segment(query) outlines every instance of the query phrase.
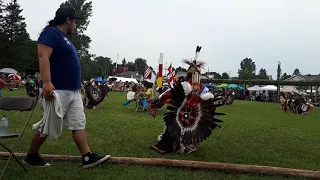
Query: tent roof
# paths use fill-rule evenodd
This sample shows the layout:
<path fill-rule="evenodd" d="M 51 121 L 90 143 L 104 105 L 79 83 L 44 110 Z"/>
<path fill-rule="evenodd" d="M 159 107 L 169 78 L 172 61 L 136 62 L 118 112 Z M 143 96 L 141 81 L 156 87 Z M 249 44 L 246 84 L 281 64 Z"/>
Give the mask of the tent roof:
<path fill-rule="evenodd" d="M 256 91 L 263 90 L 260 88 L 263 88 L 256 85 L 255 86 L 247 88 L 249 91 Z"/>
<path fill-rule="evenodd" d="M 133 78 L 127 78 L 112 76 L 111 76 L 107 79 L 109 80 L 111 78 L 115 78 L 117 83 L 119 81 L 121 80 L 123 82 L 127 82 L 125 81 L 137 83 L 139 82 L 135 79 Z"/>
<path fill-rule="evenodd" d="M 15 69 L 9 68 L 4 68 L 0 70 L 0 73 L 9 74 L 17 74 L 17 71 Z"/>

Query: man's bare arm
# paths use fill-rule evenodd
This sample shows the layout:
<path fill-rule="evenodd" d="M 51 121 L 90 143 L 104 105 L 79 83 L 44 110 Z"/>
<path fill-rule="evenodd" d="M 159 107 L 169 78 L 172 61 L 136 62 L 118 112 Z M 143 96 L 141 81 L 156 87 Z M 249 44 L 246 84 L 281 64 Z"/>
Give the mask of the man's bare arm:
<path fill-rule="evenodd" d="M 43 82 L 43 83 L 47 83 L 51 82 L 51 77 L 50 64 L 49 59 L 52 53 L 53 49 L 50 47 L 46 45 L 42 44 L 38 44 L 38 53 L 39 63 L 41 78 Z"/>

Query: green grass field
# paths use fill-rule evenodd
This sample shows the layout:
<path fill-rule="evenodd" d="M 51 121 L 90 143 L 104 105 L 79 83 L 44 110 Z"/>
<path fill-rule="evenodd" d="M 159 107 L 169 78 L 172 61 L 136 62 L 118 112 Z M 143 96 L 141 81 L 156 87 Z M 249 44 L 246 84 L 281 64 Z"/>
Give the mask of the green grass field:
<path fill-rule="evenodd" d="M 126 95 L 115 92 L 111 92 L 106 100 L 95 110 L 86 110 L 87 122 L 87 128 L 90 145 L 93 151 L 102 154 L 108 154 L 119 157 L 143 157 L 180 159 L 262 165 L 284 167 L 316 170 L 320 170 L 320 140 L 319 136 L 320 116 L 318 109 L 308 115 L 302 115 L 286 114 L 281 111 L 279 104 L 242 101 L 235 101 L 234 105 L 219 108 L 219 112 L 226 112 L 226 116 L 220 117 L 224 122 L 221 129 L 217 129 L 206 141 L 201 144 L 199 151 L 185 155 L 161 155 L 151 150 L 150 146 L 157 142 L 157 138 L 163 127 L 163 121 L 161 115 L 154 119 L 145 112 L 135 112 L 133 104 L 125 108 L 120 105 L 126 100 Z M 177 168 L 105 164 L 99 167 L 86 170 L 82 168 L 80 163 L 72 162 L 51 162 L 51 166 L 47 168 L 38 168 L 28 167 L 29 172 L 25 173 L 16 163 L 11 162 L 4 178 L 7 179 L 98 179 L 217 179 L 283 179 L 282 177 L 264 176 L 217 172 L 218 171 L 193 170 Z M 80 155 L 72 140 L 71 133 L 65 130 L 59 140 L 47 140 L 40 151 L 44 154 L 65 154 Z M 32 134 L 31 125 L 40 120 L 40 109 L 38 106 L 26 130 L 21 144 L 16 152 L 27 152 L 31 139 Z M 0 112 L 9 116 L 9 130 L 18 133 L 26 117 L 26 113 Z M 24 89 L 11 92 L 5 90 L 4 95 L 11 95 L 24 94 Z M 13 144 L 11 139 L 5 143 Z M 4 165 L 3 161 L 0 165 Z"/>

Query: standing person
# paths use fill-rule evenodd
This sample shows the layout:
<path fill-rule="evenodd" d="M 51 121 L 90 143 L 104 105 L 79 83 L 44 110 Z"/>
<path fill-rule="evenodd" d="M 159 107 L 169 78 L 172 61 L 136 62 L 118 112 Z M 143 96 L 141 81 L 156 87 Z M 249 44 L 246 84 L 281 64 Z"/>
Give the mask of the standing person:
<path fill-rule="evenodd" d="M 77 51 L 67 36 L 73 34 L 75 31 L 77 17 L 74 9 L 70 7 L 61 7 L 56 12 L 55 18 L 49 22 L 49 24 L 42 32 L 38 40 L 38 52 L 40 72 L 43 85 L 42 95 L 46 98 L 53 98 L 53 90 L 60 96 L 63 112 L 63 124 L 68 130 L 72 131 L 72 136 L 83 158 L 82 162 L 84 168 L 89 168 L 100 164 L 106 161 L 110 158 L 110 155 L 102 156 L 92 152 L 89 147 L 85 127 L 86 123 L 86 119 L 80 91 L 81 87 L 81 69 Z M 38 130 L 36 130 L 33 136 L 31 144 L 27 155 L 24 160 L 28 164 L 36 166 L 46 166 L 50 165 L 43 160 L 39 154 L 40 147 L 47 138 Z"/>

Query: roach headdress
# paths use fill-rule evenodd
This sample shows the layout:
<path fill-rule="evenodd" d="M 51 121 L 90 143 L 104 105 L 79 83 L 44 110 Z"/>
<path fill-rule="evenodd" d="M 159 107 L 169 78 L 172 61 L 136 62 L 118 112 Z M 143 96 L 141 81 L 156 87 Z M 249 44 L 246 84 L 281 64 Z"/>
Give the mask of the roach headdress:
<path fill-rule="evenodd" d="M 191 77 L 192 83 L 193 88 L 195 92 L 197 92 L 201 89 L 199 89 L 200 84 L 201 68 L 203 68 L 203 67 L 205 63 L 197 60 L 200 52 L 201 50 L 201 46 L 197 46 L 195 56 L 193 60 L 188 60 L 184 59 L 183 62 L 189 65 L 189 67 L 187 71 L 188 73 L 188 77 Z"/>

